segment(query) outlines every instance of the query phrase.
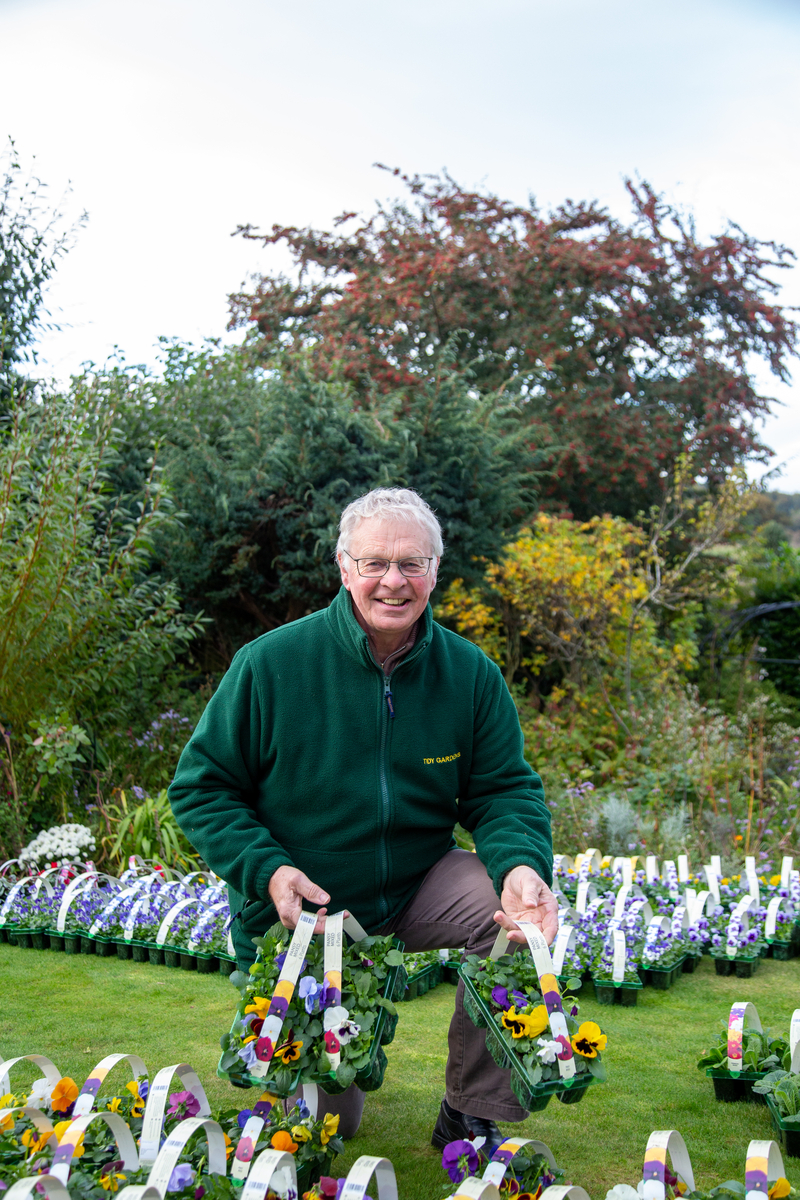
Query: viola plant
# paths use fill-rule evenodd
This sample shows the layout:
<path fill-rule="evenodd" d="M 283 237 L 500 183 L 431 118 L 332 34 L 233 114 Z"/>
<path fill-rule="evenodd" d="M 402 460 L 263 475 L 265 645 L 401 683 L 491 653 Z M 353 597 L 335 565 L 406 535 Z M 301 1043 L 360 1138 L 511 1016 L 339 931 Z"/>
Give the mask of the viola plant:
<path fill-rule="evenodd" d="M 742 1037 L 742 1071 L 755 1073 L 771 1072 L 778 1068 L 788 1071 L 791 1060 L 791 1050 L 787 1038 L 781 1035 L 772 1036 L 769 1030 L 759 1032 L 745 1025 Z M 700 1056 L 697 1065 L 698 1069 L 713 1068 L 719 1070 L 728 1070 L 728 1023 L 721 1022 L 721 1029 L 716 1042 Z"/>
<path fill-rule="evenodd" d="M 298 1081 L 310 1082 L 324 1078 L 328 1087 L 334 1080 L 340 1091 L 353 1083 L 358 1073 L 369 1067 L 374 1055 L 373 1039 L 381 1008 L 394 1017 L 398 1013 L 391 997 L 383 994 L 392 969 L 403 965 L 402 952 L 394 947 L 392 937 L 368 937 L 342 948 L 341 989 L 332 988 L 324 980 L 324 937 L 313 937 L 292 995 L 278 997 L 283 1018 L 280 1042 L 272 1050 L 268 1077 L 279 1094 L 288 1095 Z M 236 971 L 230 978 L 242 995 L 231 1031 L 220 1039 L 223 1052 L 220 1067 L 234 1082 L 255 1083 L 249 1072 L 259 1059 L 259 1035 L 271 1006 L 289 944 L 286 932 L 256 940 L 260 953 L 248 976 Z"/>
<path fill-rule="evenodd" d="M 552 1166 L 545 1154 L 534 1152 L 531 1147 L 523 1146 L 514 1153 L 513 1147 L 506 1149 L 501 1145 L 494 1153 L 492 1161 L 505 1163 L 505 1173 L 498 1187 L 503 1200 L 535 1200 L 546 1187 L 563 1184 L 565 1173 L 561 1168 Z M 455 1140 L 445 1147 L 442 1156 L 442 1167 L 449 1179 L 442 1186 L 442 1191 L 449 1194 L 467 1178 L 477 1175 L 482 1156 L 480 1154 L 485 1138 Z"/>
<path fill-rule="evenodd" d="M 792 1073 L 782 1068 L 769 1071 L 762 1079 L 753 1084 L 753 1091 L 763 1095 L 771 1096 L 783 1123 L 800 1130 L 800 1074 Z"/>

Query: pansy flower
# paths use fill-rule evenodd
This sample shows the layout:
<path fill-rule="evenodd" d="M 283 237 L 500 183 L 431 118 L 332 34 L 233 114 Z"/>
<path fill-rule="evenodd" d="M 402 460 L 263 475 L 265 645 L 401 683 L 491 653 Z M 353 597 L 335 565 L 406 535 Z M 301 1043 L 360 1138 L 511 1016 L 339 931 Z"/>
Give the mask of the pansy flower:
<path fill-rule="evenodd" d="M 253 1013 L 262 1020 L 266 1017 L 269 1010 L 270 1002 L 268 998 L 260 996 L 253 996 L 250 1004 L 245 1007 L 245 1014 Z"/>
<path fill-rule="evenodd" d="M 607 1046 L 607 1037 L 596 1023 L 592 1021 L 582 1022 L 576 1034 L 572 1036 L 571 1043 L 575 1052 L 586 1058 L 594 1058 Z"/>
<path fill-rule="evenodd" d="M 169 1099 L 172 1105 L 167 1111 L 167 1115 L 171 1116 L 192 1117 L 196 1116 L 200 1110 L 200 1102 L 191 1091 L 182 1091 L 182 1092 L 170 1094 Z"/>
<path fill-rule="evenodd" d="M 311 1015 L 314 1011 L 316 1002 L 323 990 L 322 985 L 315 980 L 312 976 L 305 976 L 300 981 L 298 987 L 298 993 L 300 997 L 305 1003 L 306 1012 Z"/>
<path fill-rule="evenodd" d="M 297 1142 L 304 1142 L 312 1140 L 312 1134 L 306 1125 L 298 1125 L 292 1126 L 291 1135 Z"/>
<path fill-rule="evenodd" d="M 791 1185 L 786 1177 L 779 1177 L 772 1186 L 769 1187 L 768 1194 L 769 1200 L 782 1200 L 790 1194 L 791 1190 Z"/>
<path fill-rule="evenodd" d="M 72 1109 L 79 1092 L 77 1085 L 74 1080 L 68 1077 L 64 1077 L 58 1081 L 51 1093 L 51 1103 L 53 1111 L 67 1113 Z"/>
<path fill-rule="evenodd" d="M 304 1043 L 302 1040 L 289 1041 L 275 1050 L 274 1057 L 278 1059 L 286 1065 L 299 1060 L 301 1056 L 302 1047 Z"/>
<path fill-rule="evenodd" d="M 518 1039 L 524 1037 L 537 1037 L 547 1028 L 549 1021 L 545 1005 L 539 1005 L 529 1014 L 517 1012 L 514 1005 L 502 1014 L 502 1023 L 505 1028 L 510 1030 L 513 1038 Z"/>
<path fill-rule="evenodd" d="M 248 1119 L 253 1115 L 252 1110 L 246 1109 L 239 1112 L 237 1116 L 237 1124 L 242 1130 L 246 1124 Z"/>
<path fill-rule="evenodd" d="M 555 1062 L 561 1049 L 561 1044 L 557 1041 L 551 1039 L 539 1038 L 537 1043 L 538 1047 L 536 1053 L 540 1061 L 545 1064 L 551 1064 Z"/>
<path fill-rule="evenodd" d="M 271 1137 L 271 1145 L 276 1150 L 293 1154 L 298 1150 L 298 1144 L 294 1142 L 289 1133 L 285 1131 L 278 1131 Z"/>
<path fill-rule="evenodd" d="M 447 1172 L 453 1182 L 459 1184 L 469 1175 L 473 1175 L 477 1172 L 479 1164 L 479 1155 L 472 1142 L 465 1139 L 459 1139 L 448 1144 L 444 1149 L 442 1156 L 442 1166 Z"/>
<path fill-rule="evenodd" d="M 123 1174 L 118 1172 L 108 1172 L 100 1175 L 99 1182 L 101 1187 L 106 1191 L 114 1193 L 118 1190 L 120 1182 L 124 1182 L 127 1177 Z"/>
<path fill-rule="evenodd" d="M 183 1190 L 194 1182 L 195 1174 L 193 1169 L 189 1163 L 179 1163 L 173 1169 L 166 1188 L 167 1192 L 175 1192 Z"/>
<path fill-rule="evenodd" d="M 322 1145 L 326 1145 L 332 1136 L 336 1134 L 338 1130 L 340 1119 L 339 1114 L 333 1114 L 327 1113 L 323 1120 L 323 1127 L 320 1133 L 320 1138 Z"/>
<path fill-rule="evenodd" d="M 252 1068 L 257 1062 L 256 1049 L 256 1043 L 254 1041 L 242 1046 L 238 1051 L 237 1055 L 244 1063 L 248 1068 Z"/>

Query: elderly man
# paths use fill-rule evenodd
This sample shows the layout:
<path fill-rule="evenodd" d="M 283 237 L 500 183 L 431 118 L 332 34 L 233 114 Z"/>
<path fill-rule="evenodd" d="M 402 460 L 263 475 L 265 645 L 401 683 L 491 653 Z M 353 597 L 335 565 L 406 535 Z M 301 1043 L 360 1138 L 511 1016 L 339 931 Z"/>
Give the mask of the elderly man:
<path fill-rule="evenodd" d="M 551 942 L 557 927 L 557 905 L 549 887 L 552 865 L 550 826 L 540 781 L 525 760 L 517 712 L 499 670 L 480 649 L 434 622 L 429 602 L 443 550 L 440 526 L 427 503 L 410 489 L 376 489 L 350 504 L 342 513 L 337 555 L 343 587 L 328 608 L 267 633 L 239 651 L 183 752 L 169 795 L 175 814 L 190 840 L 213 869 L 228 882 L 238 963 L 246 970 L 253 958 L 252 937 L 262 935 L 276 920 L 293 929 L 304 903 L 319 907 L 320 925 L 327 909 L 348 909 L 370 933 L 394 933 L 413 951 L 456 946 L 486 956 L 500 925 L 521 941 L 515 921 L 531 921 Z M 458 1137 L 484 1136 L 489 1154 L 502 1139 L 496 1121 L 520 1121 L 526 1116 L 485 1047 L 485 1035 L 464 1015 L 460 984 L 449 1034 L 446 1092 L 431 1139 L 439 1148 Z M 456 849 L 452 833 L 457 821 L 474 835 L 477 854 Z M 350 1097 L 349 1133 L 356 1129 L 364 1094 Z"/>

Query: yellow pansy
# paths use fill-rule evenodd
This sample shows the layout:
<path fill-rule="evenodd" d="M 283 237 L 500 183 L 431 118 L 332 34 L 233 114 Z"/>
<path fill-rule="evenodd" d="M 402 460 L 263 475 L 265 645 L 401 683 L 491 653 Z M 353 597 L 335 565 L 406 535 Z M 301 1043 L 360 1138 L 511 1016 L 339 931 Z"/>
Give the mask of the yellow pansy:
<path fill-rule="evenodd" d="M 321 1145 L 325 1145 L 338 1130 L 340 1117 L 339 1114 L 327 1114 L 323 1120 L 323 1127 L 320 1134 Z"/>
<path fill-rule="evenodd" d="M 116 1113 L 120 1112 L 121 1106 L 121 1100 L 119 1097 L 115 1097 L 107 1102 L 107 1110 Z"/>
<path fill-rule="evenodd" d="M 296 1125 L 291 1129 L 291 1134 L 294 1139 L 299 1142 L 305 1142 L 311 1140 L 312 1135 L 309 1129 L 303 1125 Z"/>
<path fill-rule="evenodd" d="M 254 996 L 250 1004 L 244 1010 L 246 1015 L 252 1012 L 258 1015 L 256 1016 L 262 1019 L 266 1018 L 270 1004 L 270 999 L 259 996 Z"/>

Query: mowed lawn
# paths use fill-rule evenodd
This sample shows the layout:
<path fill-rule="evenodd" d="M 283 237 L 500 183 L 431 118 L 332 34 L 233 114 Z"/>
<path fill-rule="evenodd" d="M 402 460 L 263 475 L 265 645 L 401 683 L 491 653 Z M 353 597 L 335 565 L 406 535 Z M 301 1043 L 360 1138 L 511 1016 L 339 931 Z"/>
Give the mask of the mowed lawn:
<path fill-rule="evenodd" d="M 772 1136 L 768 1109 L 752 1103 L 721 1105 L 714 1101 L 711 1081 L 694 1066 L 735 999 L 753 1001 L 765 1026 L 788 1033 L 791 1014 L 800 1004 L 800 962 L 765 961 L 752 981 L 716 977 L 711 960 L 704 959 L 695 975 L 685 975 L 669 993 L 643 989 L 636 1008 L 597 1006 L 589 984 L 581 1002 L 581 1018 L 598 1020 L 608 1035 L 608 1083 L 593 1086 L 583 1102 L 566 1107 L 553 1099 L 545 1111 L 506 1131 L 541 1139 L 550 1146 L 569 1181 L 583 1186 L 594 1200 L 603 1200 L 608 1188 L 618 1182 L 638 1183 L 647 1138 L 653 1129 L 678 1129 L 688 1145 L 698 1187 L 743 1176 L 748 1140 Z M 205 1084 L 212 1106 L 250 1105 L 254 1094 L 235 1089 L 216 1076 L 220 1034 L 229 1028 L 237 994 L 226 979 L 124 961 L 23 950 L 0 944 L 0 1059 L 41 1052 L 80 1084 L 100 1057 L 119 1050 L 139 1054 L 151 1073 L 171 1063 L 190 1062 Z M 447 1029 L 456 989 L 444 983 L 423 998 L 402 1005 L 396 1040 L 387 1049 L 389 1061 L 384 1088 L 368 1097 L 362 1127 L 335 1168 L 342 1175 L 359 1154 L 386 1155 L 396 1168 L 401 1200 L 436 1200 L 444 1195 L 439 1153 L 429 1145 L 430 1133 L 442 1098 Z M 800 1158 L 785 1161 L 789 1180 L 800 1188 Z M 26 1067 L 12 1074 L 12 1088 L 33 1077 Z M 125 1077 L 119 1067 L 119 1088 Z"/>

